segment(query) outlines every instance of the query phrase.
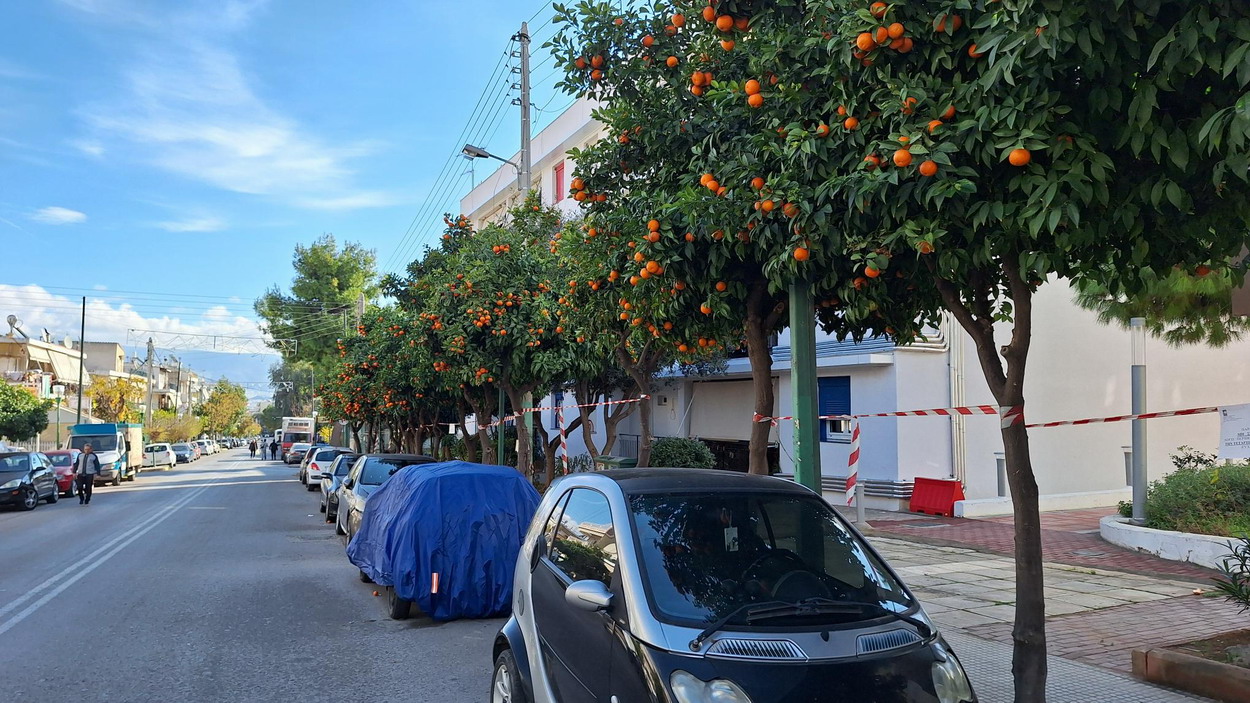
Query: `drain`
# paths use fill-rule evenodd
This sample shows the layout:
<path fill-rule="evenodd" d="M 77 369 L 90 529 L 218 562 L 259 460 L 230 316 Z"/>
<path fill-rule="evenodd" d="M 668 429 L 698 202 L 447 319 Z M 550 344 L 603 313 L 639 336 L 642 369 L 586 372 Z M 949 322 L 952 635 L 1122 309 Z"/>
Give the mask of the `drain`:
<path fill-rule="evenodd" d="M 1106 556 L 1106 552 L 1094 549 L 1079 549 L 1069 552 L 1072 554 L 1078 556 L 1091 557 Z"/>
<path fill-rule="evenodd" d="M 909 528 L 922 529 L 944 527 L 949 526 L 945 523 L 941 522 L 919 521 L 915 522 L 906 522 L 902 525 Z"/>

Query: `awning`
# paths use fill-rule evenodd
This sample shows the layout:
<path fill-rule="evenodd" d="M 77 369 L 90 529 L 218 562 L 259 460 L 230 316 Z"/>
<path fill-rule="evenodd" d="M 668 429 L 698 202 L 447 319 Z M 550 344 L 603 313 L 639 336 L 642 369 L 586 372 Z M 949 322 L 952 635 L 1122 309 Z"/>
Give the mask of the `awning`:
<path fill-rule="evenodd" d="M 78 384 L 78 379 L 79 368 L 78 360 L 63 354 L 50 354 L 53 371 L 57 381 L 68 384 Z M 90 381 L 89 375 L 84 368 L 82 379 L 83 386 L 86 386 Z"/>
<path fill-rule="evenodd" d="M 53 364 L 49 351 L 41 347 L 36 346 L 32 344 L 26 344 L 26 350 L 31 361 L 44 364 Z"/>

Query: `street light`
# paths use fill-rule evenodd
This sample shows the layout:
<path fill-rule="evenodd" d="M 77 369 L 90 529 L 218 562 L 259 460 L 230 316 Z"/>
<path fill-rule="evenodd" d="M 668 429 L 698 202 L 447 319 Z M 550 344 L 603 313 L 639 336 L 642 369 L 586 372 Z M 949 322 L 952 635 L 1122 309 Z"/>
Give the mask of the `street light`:
<path fill-rule="evenodd" d="M 514 162 L 495 155 L 482 148 L 468 144 L 465 144 L 462 150 L 462 154 L 469 158 L 489 158 L 497 160 L 512 166 L 520 173 L 520 166 Z"/>

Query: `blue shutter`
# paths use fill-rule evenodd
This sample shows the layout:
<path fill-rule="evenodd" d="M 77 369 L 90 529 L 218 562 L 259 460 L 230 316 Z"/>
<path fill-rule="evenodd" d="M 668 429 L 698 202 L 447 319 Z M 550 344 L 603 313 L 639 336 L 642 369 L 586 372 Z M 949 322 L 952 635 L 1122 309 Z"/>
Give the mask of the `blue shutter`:
<path fill-rule="evenodd" d="M 833 415 L 846 415 L 851 413 L 850 390 L 850 377 L 844 376 L 840 377 L 824 377 L 818 378 L 818 410 L 820 416 Z M 829 441 L 827 434 L 825 421 L 821 421 L 821 441 Z"/>

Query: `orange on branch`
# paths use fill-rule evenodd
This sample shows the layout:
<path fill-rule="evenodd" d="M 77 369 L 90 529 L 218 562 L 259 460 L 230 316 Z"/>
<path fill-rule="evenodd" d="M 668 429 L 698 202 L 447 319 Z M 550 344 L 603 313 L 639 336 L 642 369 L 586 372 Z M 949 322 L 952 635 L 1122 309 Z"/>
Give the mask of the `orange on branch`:
<path fill-rule="evenodd" d="M 1011 151 L 1008 156 L 1008 160 L 1010 164 L 1017 167 L 1021 167 L 1027 165 L 1031 160 L 1031 153 L 1029 150 L 1022 148 L 1018 148 Z"/>

